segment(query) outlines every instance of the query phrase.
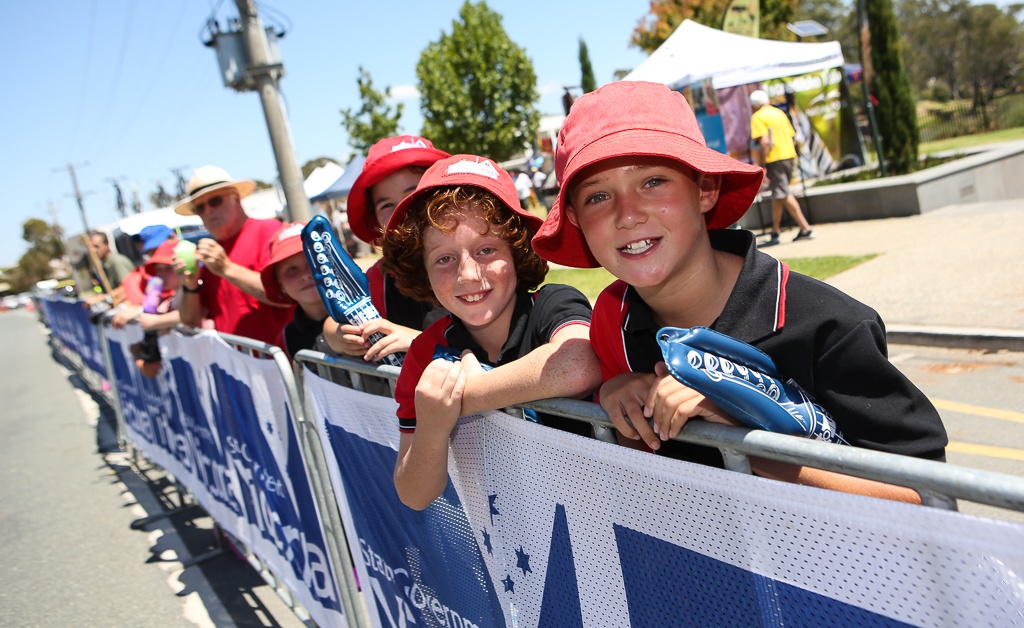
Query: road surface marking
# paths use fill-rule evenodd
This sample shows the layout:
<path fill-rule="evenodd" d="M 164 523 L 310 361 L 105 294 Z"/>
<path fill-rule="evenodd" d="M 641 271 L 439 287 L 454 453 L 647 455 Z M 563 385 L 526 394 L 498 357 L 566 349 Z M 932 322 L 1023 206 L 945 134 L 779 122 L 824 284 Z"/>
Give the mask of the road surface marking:
<path fill-rule="evenodd" d="M 950 441 L 946 448 L 946 452 L 952 452 L 984 456 L 989 457 L 1020 461 L 1024 461 L 1024 450 L 1003 447 L 999 447 L 969 443 Z"/>
<path fill-rule="evenodd" d="M 978 416 L 1016 422 L 1020 423 L 1024 423 L 1024 413 L 967 404 L 939 399 L 931 399 L 932 403 L 937 409 L 953 411 Z"/>

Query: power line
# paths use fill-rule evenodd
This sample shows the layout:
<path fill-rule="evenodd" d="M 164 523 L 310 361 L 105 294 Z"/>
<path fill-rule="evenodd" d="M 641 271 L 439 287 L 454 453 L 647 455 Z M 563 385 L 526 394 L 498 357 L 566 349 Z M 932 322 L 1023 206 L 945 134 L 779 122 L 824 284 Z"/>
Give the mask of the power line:
<path fill-rule="evenodd" d="M 79 105 L 78 112 L 71 137 L 70 148 L 74 148 L 81 125 L 82 117 L 84 113 L 86 98 L 88 92 L 93 42 L 95 31 L 97 0 L 93 0 L 89 23 L 89 28 L 87 36 L 85 60 L 85 69 L 83 73 L 83 79 L 81 91 L 81 96 L 78 101 Z"/>
<path fill-rule="evenodd" d="M 150 80 L 136 106 L 132 107 L 129 119 L 121 126 L 120 131 L 114 139 L 100 151 L 101 156 L 105 155 L 107 151 L 117 148 L 127 132 L 133 126 L 157 83 L 162 78 L 161 72 L 168 57 L 187 8 L 187 4 L 183 2 L 180 6 L 178 14 L 159 60 L 150 74 Z"/>
<path fill-rule="evenodd" d="M 132 0 L 124 31 L 120 51 L 117 57 L 112 84 L 109 90 L 107 102 L 101 110 L 101 115 L 108 117 L 110 116 L 114 103 L 118 96 L 119 82 L 127 51 L 129 41 L 132 30 L 131 29 L 137 4 L 136 0 Z M 89 144 L 93 144 L 106 125 L 97 124 L 95 127 L 95 132 Z"/>

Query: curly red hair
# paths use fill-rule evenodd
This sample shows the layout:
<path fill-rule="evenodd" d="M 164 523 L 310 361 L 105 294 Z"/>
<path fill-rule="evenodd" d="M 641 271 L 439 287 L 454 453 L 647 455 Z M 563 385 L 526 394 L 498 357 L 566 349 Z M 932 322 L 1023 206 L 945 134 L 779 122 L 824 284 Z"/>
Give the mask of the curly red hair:
<path fill-rule="evenodd" d="M 451 221 L 473 210 L 479 211 L 492 230 L 507 242 L 512 253 L 518 289 L 534 290 L 543 282 L 548 270 L 547 262 L 535 253 L 530 244 L 533 233 L 527 222 L 492 194 L 474 186 L 453 186 L 439 188 L 415 202 L 401 218 L 398 224 L 387 232 L 382 241 L 383 255 L 382 270 L 393 276 L 398 290 L 413 299 L 439 304 L 430 284 L 424 260 L 423 232 L 430 226 L 447 233 L 455 229 Z"/>

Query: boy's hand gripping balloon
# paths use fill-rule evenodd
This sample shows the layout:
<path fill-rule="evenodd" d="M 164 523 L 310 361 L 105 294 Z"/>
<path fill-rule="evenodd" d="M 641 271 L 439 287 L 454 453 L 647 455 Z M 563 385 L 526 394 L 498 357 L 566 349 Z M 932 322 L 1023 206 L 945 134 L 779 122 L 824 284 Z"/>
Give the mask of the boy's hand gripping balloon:
<path fill-rule="evenodd" d="M 838 431 L 831 415 L 819 405 L 793 380 L 782 382 L 782 376 L 769 356 L 748 344 L 704 327 L 686 329 L 666 327 L 658 331 L 658 341 L 668 368 L 675 379 L 706 396 L 747 427 L 841 444 L 849 444 Z"/>
<path fill-rule="evenodd" d="M 302 234 L 304 254 L 322 300 L 331 318 L 337 322 L 358 325 L 381 317 L 370 299 L 368 279 L 337 239 L 329 222 L 324 216 L 317 215 L 303 228 Z M 381 358 L 380 362 L 401 367 L 405 354 L 392 354 Z M 372 344 L 383 338 L 383 334 L 375 333 L 368 339 Z"/>

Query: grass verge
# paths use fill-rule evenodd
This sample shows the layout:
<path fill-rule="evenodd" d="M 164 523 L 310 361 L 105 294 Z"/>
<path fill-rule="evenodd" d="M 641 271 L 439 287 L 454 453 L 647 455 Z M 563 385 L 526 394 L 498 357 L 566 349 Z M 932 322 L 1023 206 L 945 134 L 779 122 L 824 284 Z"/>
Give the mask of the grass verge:
<path fill-rule="evenodd" d="M 601 291 L 615 279 L 608 271 L 602 268 L 588 269 L 558 268 L 549 271 L 545 283 L 556 283 L 569 285 L 577 288 L 593 303 Z M 874 258 L 876 254 L 861 256 L 832 256 L 801 258 L 795 258 L 784 260 L 791 270 L 822 280 L 835 275 Z"/>

